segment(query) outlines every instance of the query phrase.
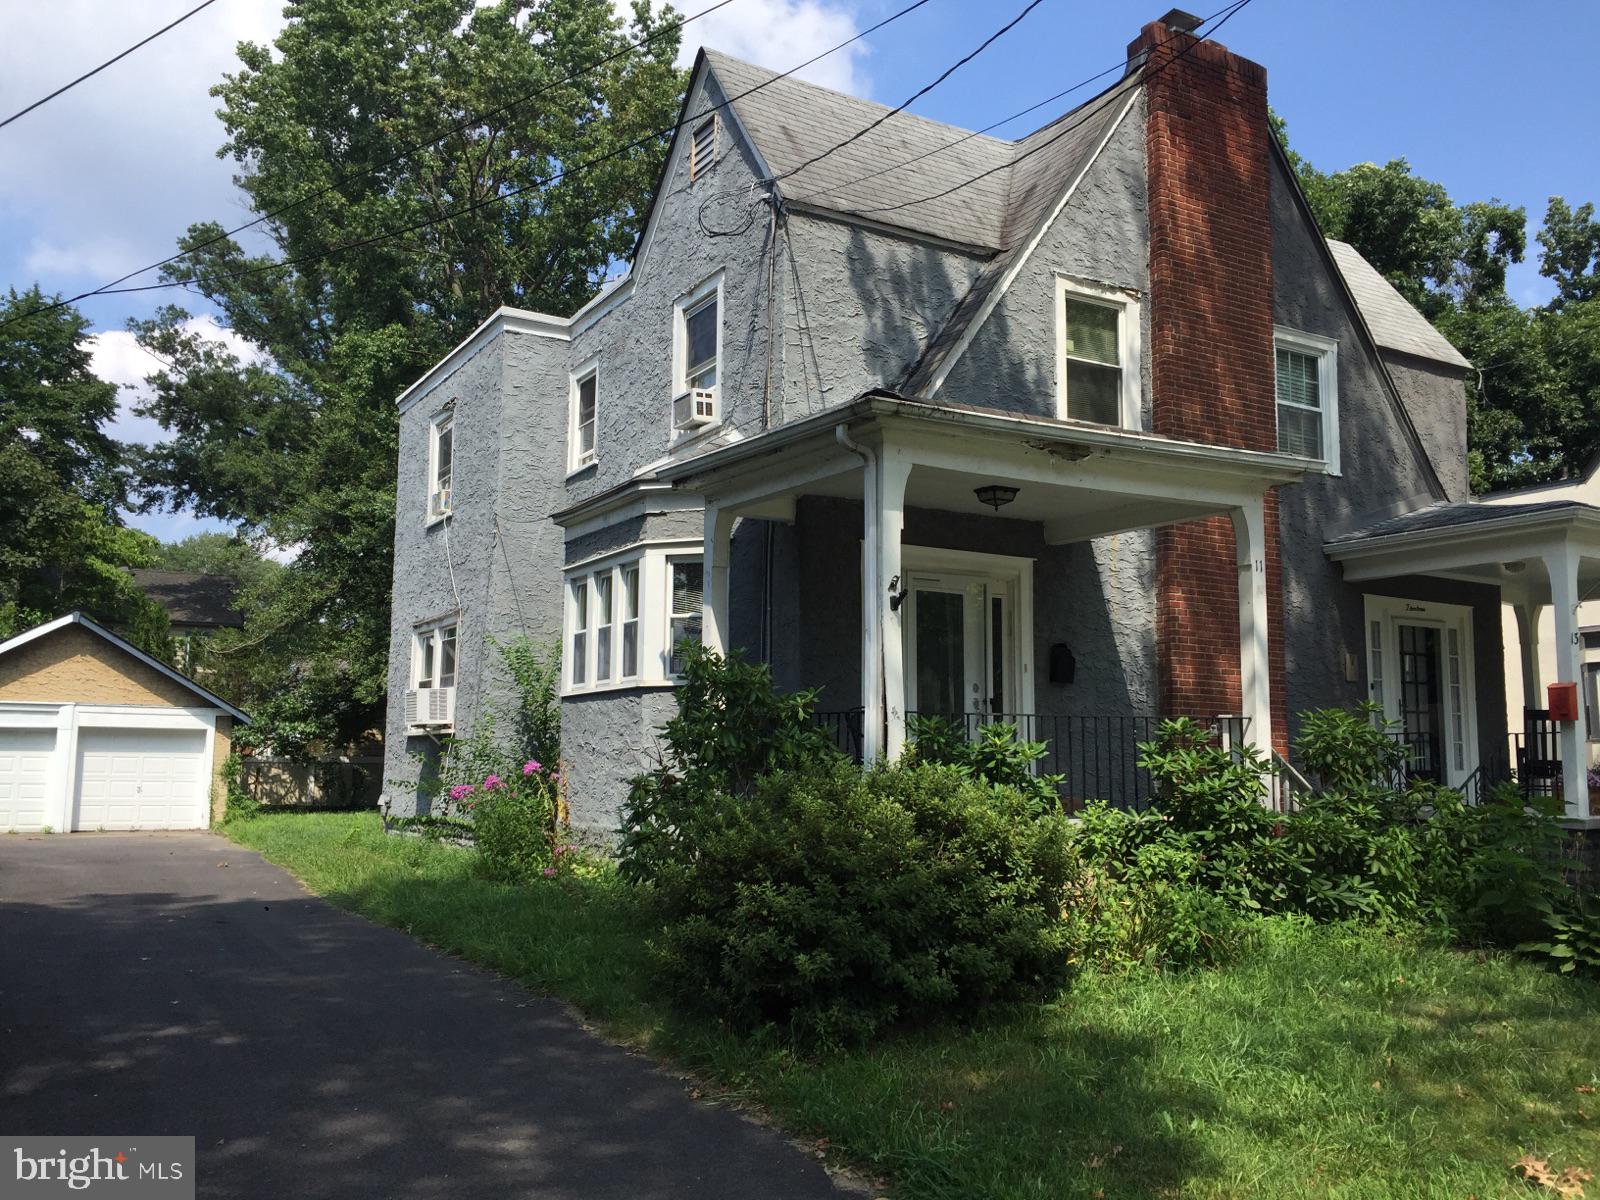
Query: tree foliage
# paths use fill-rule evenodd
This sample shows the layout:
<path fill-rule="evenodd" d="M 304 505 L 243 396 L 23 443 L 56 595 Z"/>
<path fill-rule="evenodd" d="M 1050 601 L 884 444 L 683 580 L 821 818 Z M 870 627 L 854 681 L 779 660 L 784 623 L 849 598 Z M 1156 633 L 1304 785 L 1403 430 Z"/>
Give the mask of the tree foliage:
<path fill-rule="evenodd" d="M 118 513 L 127 496 L 128 474 L 123 449 L 105 429 L 117 411 L 116 386 L 96 378 L 90 369 L 89 324 L 74 307 L 69 306 L 0 325 L 0 502 L 0 638 L 72 610 L 81 610 L 130 634 L 138 645 L 165 657 L 172 653 L 164 614 L 138 592 L 125 568 L 151 563 L 158 543 L 147 535 L 122 526 Z M 35 287 L 0 298 L 0 323 L 55 302 Z"/>
<path fill-rule="evenodd" d="M 1324 233 L 1351 243 L 1475 365 L 1468 379 L 1470 463 L 1474 491 L 1517 486 L 1580 474 L 1600 445 L 1600 228 L 1592 202 L 1573 206 L 1560 196 L 1550 198 L 1537 239 L 1540 273 L 1552 283 L 1556 295 L 1544 306 L 1520 307 L 1506 291 L 1507 270 L 1529 252 L 1526 210 L 1495 200 L 1457 204 L 1441 184 L 1418 177 L 1404 158 L 1325 174 L 1291 150 L 1289 158 Z M 1282 120 L 1274 119 L 1280 137 L 1287 137 Z"/>
<path fill-rule="evenodd" d="M 480 8 L 471 0 L 300 0 L 274 45 L 240 44 L 240 67 L 214 88 L 228 136 L 219 153 L 239 164 L 238 183 L 255 213 L 280 212 L 260 226 L 275 253 L 255 253 L 211 223 L 194 224 L 179 244 L 193 253 L 166 268 L 166 276 L 210 298 L 231 328 L 265 355 L 252 362 L 198 333 L 177 306 L 134 326 L 143 343 L 174 366 L 153 379 L 154 395 L 144 409 L 173 435 L 143 457 L 138 478 L 147 504 L 188 506 L 299 553 L 269 598 L 251 614 L 245 638 L 257 649 L 262 679 L 276 666 L 290 671 L 292 685 L 272 691 L 278 707 L 332 703 L 335 726 L 350 734 L 372 723 L 385 699 L 397 443 L 394 398 L 501 303 L 565 313 L 587 298 L 609 264 L 630 251 L 665 148 L 652 143 L 544 187 L 531 186 L 568 166 L 606 154 L 673 120 L 682 85 L 675 29 L 591 72 L 584 68 L 677 19 L 639 0 L 626 27 L 607 0 L 506 0 Z M 432 226 L 356 248 L 336 249 L 428 220 Z M 457 124 L 465 127 L 414 155 L 401 153 Z M 462 210 L 519 189 L 520 195 L 463 214 Z"/>

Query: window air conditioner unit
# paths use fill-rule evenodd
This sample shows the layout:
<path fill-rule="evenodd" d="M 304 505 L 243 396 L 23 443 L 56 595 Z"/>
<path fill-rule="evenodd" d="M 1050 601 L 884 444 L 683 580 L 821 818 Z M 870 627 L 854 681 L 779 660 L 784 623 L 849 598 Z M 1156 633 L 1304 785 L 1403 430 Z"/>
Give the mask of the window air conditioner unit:
<path fill-rule="evenodd" d="M 405 722 L 408 728 L 419 729 L 453 728 L 454 716 L 455 687 L 411 689 L 405 693 Z"/>
<path fill-rule="evenodd" d="M 451 511 L 451 488 L 447 485 L 432 494 L 430 506 L 431 515 L 442 515 Z"/>
<path fill-rule="evenodd" d="M 703 426 L 715 420 L 717 415 L 717 392 L 707 389 L 692 389 L 675 398 L 673 404 L 673 428 L 680 430 Z"/>

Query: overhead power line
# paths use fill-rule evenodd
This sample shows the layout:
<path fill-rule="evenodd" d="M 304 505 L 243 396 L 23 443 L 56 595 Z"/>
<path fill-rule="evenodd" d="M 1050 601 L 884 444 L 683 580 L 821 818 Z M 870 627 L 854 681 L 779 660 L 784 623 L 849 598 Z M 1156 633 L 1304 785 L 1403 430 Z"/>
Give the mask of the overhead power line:
<path fill-rule="evenodd" d="M 895 204 L 856 210 L 844 210 L 853 215 L 860 216 L 895 211 L 940 199 L 966 188 L 1003 170 L 1009 170 L 1018 163 L 1042 151 L 1080 127 L 1100 110 L 1096 109 L 1082 114 L 1079 120 L 1067 124 L 1039 144 L 1003 163 L 937 192 Z M 1212 36 L 1235 15 L 1249 4 L 1252 0 L 1239 0 L 1221 12 L 1225 13 L 1205 38 L 1197 39 L 1178 53 L 1163 59 L 1144 78 L 1153 78 L 1184 58 L 1197 46 Z"/>
<path fill-rule="evenodd" d="M 906 110 L 910 105 L 940 85 L 959 69 L 980 55 L 1002 36 L 1021 22 L 1043 1 L 1032 0 L 1019 13 L 970 52 L 952 64 L 934 79 L 914 93 L 899 105 L 885 112 L 876 119 L 855 133 L 798 165 L 773 177 L 769 182 L 779 182 L 794 176 L 860 139 L 892 118 Z"/>
<path fill-rule="evenodd" d="M 1111 74 L 1127 71 L 1126 59 L 1121 59 L 1104 69 L 1054 94 L 978 129 L 966 132 L 942 145 L 845 182 L 789 198 L 789 203 L 798 203 L 822 195 L 835 195 L 859 184 L 902 169 L 907 166 L 944 152 L 972 139 L 986 134 L 1058 101 Z M 1201 28 L 1242 5 L 1236 0 L 1201 20 Z M 940 81 L 936 81 L 916 95 L 921 96 Z M 1214 29 L 1203 36 L 1209 39 Z"/>
<path fill-rule="evenodd" d="M 375 173 L 466 130 L 480 126 L 553 90 L 573 83 L 603 66 L 634 52 L 730 4 L 733 0 L 718 1 L 681 20 L 669 23 L 645 37 L 629 43 L 558 80 L 515 98 L 495 108 L 471 115 L 426 140 L 409 145 L 376 164 L 342 174 L 332 180 L 254 218 L 156 262 L 140 267 L 95 288 L 35 309 L 4 322 L 0 326 L 57 309 L 94 296 L 140 289 L 119 289 L 118 285 L 136 277 L 194 255 L 235 235 L 292 211 L 353 181 Z"/>
<path fill-rule="evenodd" d="M 303 265 L 438 225 L 501 203 L 593 168 L 675 132 L 690 122 L 687 118 L 647 134 L 609 152 L 517 187 L 508 189 L 480 200 L 401 227 L 333 246 L 320 251 L 211 277 L 210 282 L 236 280 Z M 900 19 L 926 4 L 930 0 L 914 0 L 887 17 L 787 70 L 723 100 L 705 111 L 716 111 L 780 81 Z M 84 295 L 106 295 L 145 292 L 183 286 L 185 281 L 165 281 L 160 283 L 127 287 L 105 287 Z M 63 301 L 0 322 L 1 327 L 73 301 Z M 704 111 L 692 118 L 697 121 L 704 117 Z"/>
<path fill-rule="evenodd" d="M 52 92 L 0 121 L 1 129 L 75 87 L 173 29 L 212 4 L 217 0 L 203 0 L 203 2 L 160 29 Z"/>

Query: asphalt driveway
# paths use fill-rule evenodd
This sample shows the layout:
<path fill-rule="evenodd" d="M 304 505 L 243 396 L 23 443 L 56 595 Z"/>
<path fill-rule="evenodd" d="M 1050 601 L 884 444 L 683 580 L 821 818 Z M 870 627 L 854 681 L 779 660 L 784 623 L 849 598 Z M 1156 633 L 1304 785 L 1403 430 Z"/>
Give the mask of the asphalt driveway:
<path fill-rule="evenodd" d="M 199 1196 L 223 1198 L 436 1198 L 808 1198 L 841 1196 L 813 1158 L 734 1112 L 691 1101 L 687 1084 L 585 1032 L 566 1008 L 311 897 L 286 873 L 218 836 L 199 834 L 0 836 L 0 1131 L 10 1134 L 120 1135 L 191 1134 L 197 1138 Z"/>

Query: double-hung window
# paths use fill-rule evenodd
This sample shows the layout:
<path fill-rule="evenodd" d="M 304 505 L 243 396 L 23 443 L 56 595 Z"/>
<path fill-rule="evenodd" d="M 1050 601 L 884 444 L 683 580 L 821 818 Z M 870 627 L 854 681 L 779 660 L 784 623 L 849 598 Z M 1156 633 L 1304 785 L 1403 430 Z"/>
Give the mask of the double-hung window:
<path fill-rule="evenodd" d="M 456 684 L 458 625 L 452 622 L 418 629 L 415 634 L 414 647 L 414 663 L 415 685 L 418 690 L 454 688 Z"/>
<path fill-rule="evenodd" d="M 700 641 L 702 623 L 703 567 L 694 542 L 673 542 L 647 546 L 570 569 L 566 581 L 565 684 L 570 692 L 587 692 L 637 686 L 664 686 L 672 683 L 683 667 L 679 643 Z"/>
<path fill-rule="evenodd" d="M 453 445 L 453 411 L 447 410 L 434 418 L 430 426 L 429 449 L 429 496 L 428 515 L 430 519 L 443 517 L 451 513 Z"/>
<path fill-rule="evenodd" d="M 1336 341 L 1318 336 L 1278 328 L 1275 332 L 1275 370 L 1277 441 L 1279 452 L 1324 462 L 1329 473 L 1338 475 L 1340 468 L 1337 390 Z"/>
<path fill-rule="evenodd" d="M 1058 415 L 1067 419 L 1135 429 L 1141 425 L 1138 304 L 1129 293 L 1060 277 L 1058 281 Z"/>
<path fill-rule="evenodd" d="M 686 347 L 685 376 L 686 386 L 692 390 L 713 390 L 717 385 L 719 296 L 715 292 L 684 314 Z"/>
<path fill-rule="evenodd" d="M 673 428 L 677 434 L 714 425 L 720 417 L 719 402 L 721 331 L 721 277 L 720 273 L 679 298 L 674 308 L 673 355 Z"/>
<path fill-rule="evenodd" d="M 697 643 L 701 640 L 703 621 L 703 563 L 701 559 L 676 558 L 669 560 L 670 591 L 669 596 L 669 616 L 668 675 L 675 677 L 681 674 L 684 664 L 681 646 L 683 642 Z"/>
<path fill-rule="evenodd" d="M 598 365 L 592 365 L 574 376 L 571 395 L 572 415 L 571 419 L 569 469 L 576 470 L 595 461 L 597 452 Z"/>

